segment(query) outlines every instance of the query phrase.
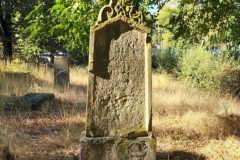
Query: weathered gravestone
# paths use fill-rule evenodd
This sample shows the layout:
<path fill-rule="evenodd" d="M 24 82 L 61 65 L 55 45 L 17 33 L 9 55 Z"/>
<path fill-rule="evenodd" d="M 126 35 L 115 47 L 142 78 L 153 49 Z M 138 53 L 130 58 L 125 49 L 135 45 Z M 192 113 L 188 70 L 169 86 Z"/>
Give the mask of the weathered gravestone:
<path fill-rule="evenodd" d="M 90 47 L 88 97 L 86 131 L 81 136 L 81 160 L 156 160 L 156 142 L 152 135 L 151 118 L 151 46 L 150 29 L 144 26 L 142 18 L 142 14 L 135 9 L 132 2 L 124 0 L 115 1 L 111 0 L 109 5 L 105 6 L 101 9 L 97 24 L 91 28 Z"/>
<path fill-rule="evenodd" d="M 69 67 L 68 58 L 67 58 L 60 56 L 55 56 L 54 59 L 54 82 L 55 86 L 59 87 L 64 89 L 69 87 Z"/>

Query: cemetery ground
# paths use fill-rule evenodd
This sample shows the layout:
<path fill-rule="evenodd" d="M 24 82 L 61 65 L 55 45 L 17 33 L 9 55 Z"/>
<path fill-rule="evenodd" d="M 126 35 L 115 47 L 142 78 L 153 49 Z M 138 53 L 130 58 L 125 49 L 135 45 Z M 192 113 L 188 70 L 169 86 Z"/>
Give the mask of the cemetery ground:
<path fill-rule="evenodd" d="M 70 69 L 70 77 L 71 85 L 69 89 L 63 92 L 53 87 L 53 71 L 45 67 L 38 68 L 18 63 L 14 63 L 5 67 L 1 61 L 0 68 L 0 135 L 0 158 L 7 154 L 18 160 L 77 160 L 80 149 L 80 133 L 84 131 L 87 84 L 87 69 L 79 67 Z M 154 134 L 157 140 L 157 160 L 203 160 L 207 159 L 214 160 L 224 159 L 233 160 L 240 159 L 240 100 L 229 95 L 219 95 L 200 90 L 193 87 L 182 84 L 169 75 L 156 73 L 153 73 L 153 128 Z M 8 108 L 15 99 L 27 93 L 55 93 L 55 98 L 53 101 L 44 103 L 41 108 L 37 110 L 14 108 Z"/>

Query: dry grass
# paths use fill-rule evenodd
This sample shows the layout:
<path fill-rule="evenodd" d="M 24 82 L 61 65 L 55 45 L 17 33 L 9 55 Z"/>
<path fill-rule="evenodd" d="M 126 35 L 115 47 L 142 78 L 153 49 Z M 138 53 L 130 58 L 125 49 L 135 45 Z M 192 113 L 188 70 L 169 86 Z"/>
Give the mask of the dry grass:
<path fill-rule="evenodd" d="M 155 134 L 157 138 L 159 154 L 159 159 L 182 159 L 206 159 L 215 160 L 224 159 L 231 160 L 240 159 L 240 140 L 239 138 L 240 134 L 240 101 L 235 98 L 228 95 L 223 96 L 211 94 L 189 86 L 184 85 L 176 81 L 168 75 L 153 74 L 153 122 Z"/>
<path fill-rule="evenodd" d="M 7 146 L 17 159 L 28 160 L 34 159 L 42 160 L 73 159 L 77 157 L 80 147 L 80 133 L 84 130 L 85 116 L 86 88 L 87 78 L 87 70 L 82 68 L 71 68 L 71 87 L 64 92 L 62 92 L 54 87 L 53 82 L 53 70 L 43 66 L 39 68 L 15 62 L 7 67 L 0 65 L 1 74 L 0 77 L 0 90 L 1 88 L 0 98 L 0 150 Z M 40 111 L 28 111 L 16 110 L 9 112 L 3 111 L 3 106 L 20 96 L 24 95 L 31 92 L 38 93 L 55 93 L 55 101 L 44 104 Z"/>
<path fill-rule="evenodd" d="M 19 63 L 15 63 L 6 67 L 0 64 L 0 71 L 4 73 L 10 72 L 18 73 L 20 77 L 16 79 L 8 75 L 1 74 L 0 79 L 0 150 L 9 145 L 11 153 L 18 159 L 27 160 L 35 159 L 42 160 L 73 159 L 77 157 L 80 148 L 79 143 L 80 133 L 84 130 L 86 98 L 87 70 L 82 68 L 71 68 L 71 88 L 63 93 L 53 87 L 52 70 L 45 67 L 38 68 Z M 224 96 L 216 95 L 211 94 L 192 87 L 183 85 L 176 81 L 168 75 L 153 74 L 153 123 L 154 133 L 157 139 L 158 159 L 163 160 L 174 159 L 178 160 L 193 159 L 204 159 L 217 160 L 221 159 L 232 160 L 240 159 L 240 101 L 228 95 Z M 29 92 L 50 92 L 55 94 L 56 98 L 53 102 L 47 103 L 38 111 L 24 111 L 16 110 L 9 112 L 5 112 L 2 108 L 3 105 L 12 100 Z M 27 77 L 25 72 L 31 72 Z"/>

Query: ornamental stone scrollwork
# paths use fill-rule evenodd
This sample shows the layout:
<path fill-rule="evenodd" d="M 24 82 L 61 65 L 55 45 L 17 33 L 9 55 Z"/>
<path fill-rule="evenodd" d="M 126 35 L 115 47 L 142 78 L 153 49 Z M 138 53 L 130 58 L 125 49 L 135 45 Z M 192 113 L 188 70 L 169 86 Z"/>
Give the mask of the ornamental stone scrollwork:
<path fill-rule="evenodd" d="M 106 21 L 119 16 L 120 17 L 122 17 L 127 18 L 136 22 L 140 24 L 143 24 L 143 16 L 142 12 L 137 10 L 135 6 L 133 5 L 133 1 L 131 0 L 110 0 L 110 3 L 107 5 L 103 6 L 101 10 L 100 11 L 97 23 L 97 25 L 102 23 Z"/>

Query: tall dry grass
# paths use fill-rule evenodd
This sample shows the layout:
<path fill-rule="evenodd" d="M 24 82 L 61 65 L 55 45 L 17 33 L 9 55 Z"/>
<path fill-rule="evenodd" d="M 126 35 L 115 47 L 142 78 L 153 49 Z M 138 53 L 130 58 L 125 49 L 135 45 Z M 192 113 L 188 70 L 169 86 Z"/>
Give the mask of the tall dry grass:
<path fill-rule="evenodd" d="M 86 94 L 87 72 L 85 68 L 70 68 L 71 86 L 63 92 L 60 90 L 54 87 L 53 70 L 45 66 L 37 67 L 17 62 L 15 62 L 7 66 L 2 63 L 0 63 L 0 113 L 0 160 L 2 151 L 4 148 L 8 147 L 16 159 L 39 159 L 37 160 L 46 159 L 73 159 L 77 157 L 80 147 L 79 148 L 80 133 L 84 130 Z M 15 99 L 28 93 L 55 93 L 55 99 L 53 102 L 49 102 L 43 105 L 39 111 L 33 111 L 16 109 L 9 112 L 4 109 L 7 104 L 11 104 Z"/>
<path fill-rule="evenodd" d="M 0 63 L 1 74 L 0 79 L 0 108 L 6 103 L 18 97 L 30 92 L 47 92 L 54 93 L 56 98 L 53 102 L 47 103 L 38 111 L 26 111 L 16 110 L 12 112 L 6 112 L 2 109 L 0 109 L 0 150 L 5 146 L 9 147 L 12 154 L 18 159 L 45 159 L 75 159 L 80 149 L 79 135 L 84 129 L 85 118 L 87 71 L 85 68 L 71 68 L 70 74 L 71 86 L 67 91 L 61 92 L 53 86 L 53 72 L 50 68 L 42 67 L 38 68 L 24 64 L 18 63 L 14 63 L 6 67 Z M 172 76 L 153 73 L 153 128 L 157 141 L 158 160 L 173 159 L 179 160 L 184 159 L 204 159 L 217 160 L 222 159 L 235 160 L 240 159 L 240 105 L 239 100 L 228 95 L 223 95 L 211 94 L 193 87 L 184 85 L 178 82 Z M 13 79 L 2 74 L 7 72 L 16 73 L 29 73 L 29 77 L 24 77 L 17 79 Z"/>
<path fill-rule="evenodd" d="M 155 134 L 157 135 L 158 146 L 158 150 L 164 153 L 160 153 L 159 157 L 163 157 L 167 154 L 173 159 L 177 159 L 178 156 L 186 156 L 189 158 L 197 159 L 198 158 L 215 160 L 222 159 L 230 159 L 228 160 L 240 159 L 240 149 L 239 145 L 240 141 L 239 139 L 240 133 L 240 101 L 236 98 L 229 95 L 225 95 L 211 94 L 193 87 L 184 85 L 176 81 L 175 79 L 168 75 L 153 74 L 153 122 Z M 177 153 L 173 151 L 182 151 Z"/>

